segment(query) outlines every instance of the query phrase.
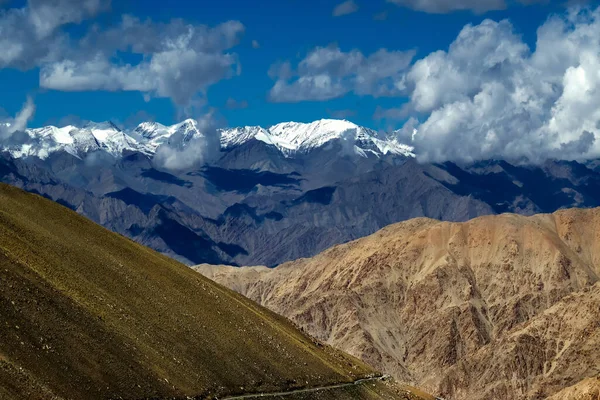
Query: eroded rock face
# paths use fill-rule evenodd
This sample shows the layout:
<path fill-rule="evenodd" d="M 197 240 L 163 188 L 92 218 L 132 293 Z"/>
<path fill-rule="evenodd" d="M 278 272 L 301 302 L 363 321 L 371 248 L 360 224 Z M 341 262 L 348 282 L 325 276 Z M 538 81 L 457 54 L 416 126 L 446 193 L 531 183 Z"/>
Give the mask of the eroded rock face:
<path fill-rule="evenodd" d="M 549 398 L 549 400 L 596 400 L 600 399 L 600 376 L 593 378 L 589 378 L 582 381 L 575 385 L 562 390 L 558 393 Z"/>
<path fill-rule="evenodd" d="M 309 333 L 364 360 L 403 381 L 409 382 L 449 399 L 532 399 L 545 398 L 600 373 L 600 209 L 573 209 L 550 214 L 527 217 L 510 214 L 478 218 L 465 223 L 450 223 L 420 218 L 387 227 L 369 237 L 331 248 L 315 257 L 284 264 L 274 269 L 201 266 L 198 271 L 289 318 Z"/>

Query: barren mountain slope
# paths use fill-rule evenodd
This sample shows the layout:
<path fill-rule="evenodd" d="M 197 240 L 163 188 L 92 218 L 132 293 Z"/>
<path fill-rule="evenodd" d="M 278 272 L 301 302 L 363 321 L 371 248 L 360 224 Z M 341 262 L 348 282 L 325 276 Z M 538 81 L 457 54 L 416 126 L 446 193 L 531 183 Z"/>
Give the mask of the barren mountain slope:
<path fill-rule="evenodd" d="M 398 378 L 450 399 L 528 399 L 543 398 L 600 372 L 600 283 L 596 284 L 600 274 L 600 209 L 572 209 L 551 214 L 526 217 L 510 214 L 477 218 L 465 223 L 450 223 L 421 218 L 390 226 L 369 237 L 332 248 L 313 258 L 287 263 L 272 270 L 261 268 L 234 268 L 205 266 L 198 268 L 204 274 L 288 317 L 313 335 L 368 362 Z"/>
<path fill-rule="evenodd" d="M 589 378 L 582 381 L 575 385 L 562 390 L 558 393 L 549 398 L 549 400 L 600 400 L 600 376 L 593 378 Z"/>
<path fill-rule="evenodd" d="M 372 399 L 402 399 L 391 386 L 377 381 L 355 386 L 354 381 L 376 373 L 360 361 L 304 335 L 287 320 L 237 294 L 195 273 L 185 266 L 99 226 L 58 204 L 0 183 L 0 399 L 63 399 L 154 398 L 220 398 L 232 394 L 276 392 L 349 383 L 355 398 Z M 330 398 L 347 398 L 344 390 L 334 390 Z"/>

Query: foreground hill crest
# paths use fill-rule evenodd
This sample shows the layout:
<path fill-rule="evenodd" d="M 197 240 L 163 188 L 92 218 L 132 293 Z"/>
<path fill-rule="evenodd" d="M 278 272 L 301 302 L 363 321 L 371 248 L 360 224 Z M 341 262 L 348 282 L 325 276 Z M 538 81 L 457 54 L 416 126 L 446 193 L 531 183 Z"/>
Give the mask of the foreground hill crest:
<path fill-rule="evenodd" d="M 241 296 L 201 276 L 185 266 L 99 226 L 64 207 L 43 198 L 0 183 L 0 398 L 4 400 L 36 399 L 45 400 L 69 399 L 222 398 L 229 395 L 278 392 L 351 383 L 331 392 L 334 399 L 376 399 L 383 394 L 386 398 L 405 399 L 401 392 L 386 382 L 368 381 L 368 385 L 353 385 L 356 380 L 377 375 L 376 371 L 354 358 L 331 348 L 301 333 L 290 322 Z"/>

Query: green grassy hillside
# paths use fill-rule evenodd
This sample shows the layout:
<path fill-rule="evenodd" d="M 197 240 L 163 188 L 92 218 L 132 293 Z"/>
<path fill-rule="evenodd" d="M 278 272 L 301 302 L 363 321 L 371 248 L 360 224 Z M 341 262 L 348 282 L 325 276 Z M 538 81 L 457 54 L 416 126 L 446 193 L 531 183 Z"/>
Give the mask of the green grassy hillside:
<path fill-rule="evenodd" d="M 65 208 L 41 197 L 4 185 L 0 185 L 0 399 L 47 399 L 166 398 L 187 396 L 212 397 L 241 393 L 270 392 L 353 381 L 374 372 L 356 359 L 314 341 L 297 330 L 291 323 L 233 292 L 212 282 L 187 267 L 101 227 Z"/>

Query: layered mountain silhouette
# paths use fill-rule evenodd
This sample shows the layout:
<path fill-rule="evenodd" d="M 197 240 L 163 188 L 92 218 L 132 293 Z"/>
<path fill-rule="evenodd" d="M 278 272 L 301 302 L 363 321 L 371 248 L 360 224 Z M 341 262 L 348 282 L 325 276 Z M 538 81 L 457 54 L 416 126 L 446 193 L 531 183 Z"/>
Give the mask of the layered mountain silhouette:
<path fill-rule="evenodd" d="M 236 128 L 206 133 L 196 121 L 187 120 L 169 127 L 154 123 L 144 123 L 130 131 L 122 131 L 111 123 L 87 124 L 82 127 L 48 127 L 26 131 L 5 143 L 0 161 L 0 180 L 44 196 L 69 207 L 112 230 L 190 265 L 206 262 L 239 265 L 275 265 L 298 258 L 312 256 L 333 245 L 368 235 L 392 223 L 423 216 L 449 221 L 463 221 L 482 215 L 512 212 L 528 215 L 571 207 L 600 207 L 600 174 L 595 163 L 552 161 L 533 166 L 492 160 L 471 165 L 443 164 L 422 164 L 417 162 L 410 147 L 399 142 L 393 133 L 386 135 L 344 121 L 324 120 L 309 124 L 283 123 L 270 128 L 252 127 Z M 182 169 L 168 168 L 156 159 L 166 149 L 182 158 L 204 151 L 198 163 Z"/>

